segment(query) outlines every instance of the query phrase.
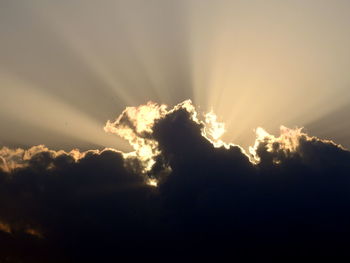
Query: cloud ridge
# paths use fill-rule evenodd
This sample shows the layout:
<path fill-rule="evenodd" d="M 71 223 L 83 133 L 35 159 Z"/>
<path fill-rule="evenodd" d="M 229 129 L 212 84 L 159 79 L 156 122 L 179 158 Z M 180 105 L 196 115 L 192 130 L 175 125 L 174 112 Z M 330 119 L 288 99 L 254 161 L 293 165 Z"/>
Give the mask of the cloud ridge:
<path fill-rule="evenodd" d="M 246 255 L 250 251 L 257 251 L 265 256 L 284 255 L 292 250 L 304 255 L 306 250 L 320 257 L 340 251 L 346 247 L 346 238 L 350 231 L 350 152 L 333 142 L 306 135 L 300 128 L 292 129 L 281 126 L 280 135 L 276 137 L 258 127 L 256 141 L 247 153 L 238 145 L 221 141 L 220 137 L 224 131 L 224 124 L 218 123 L 214 113 L 201 117 L 189 99 L 171 108 L 151 102 L 141 106 L 126 108 L 116 120 L 107 122 L 104 129 L 127 140 L 133 148 L 133 152 L 125 153 L 112 149 L 64 152 L 51 150 L 42 145 L 32 147 L 28 150 L 0 148 L 0 240 L 8 244 L 0 249 L 0 260 L 32 262 L 62 262 L 71 260 L 75 262 L 98 261 L 102 259 L 116 259 L 123 256 L 133 259 L 160 260 L 171 255 L 175 258 L 202 258 L 232 255 L 234 249 L 236 257 Z"/>

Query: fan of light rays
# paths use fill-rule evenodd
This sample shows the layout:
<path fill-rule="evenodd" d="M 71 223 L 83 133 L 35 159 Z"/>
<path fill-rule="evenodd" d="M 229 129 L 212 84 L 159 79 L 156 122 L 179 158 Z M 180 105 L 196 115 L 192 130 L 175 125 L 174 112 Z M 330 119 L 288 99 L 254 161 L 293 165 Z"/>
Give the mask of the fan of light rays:
<path fill-rule="evenodd" d="M 273 133 L 277 133 L 281 124 L 290 127 L 318 127 L 317 122 L 330 114 L 349 101 L 349 64 L 350 28 L 348 24 L 349 3 L 326 4 L 318 5 L 304 1 L 286 1 L 282 4 L 278 1 L 204 1 L 200 0 L 156 1 L 83 1 L 33 1 L 19 4 L 12 0 L 7 6 L 16 16 L 4 11 L 0 13 L 7 22 L 0 27 L 0 38 L 3 47 L 0 51 L 0 69 L 5 67 L 14 77 L 11 84 L 26 104 L 25 96 L 36 102 L 34 107 L 28 105 L 28 111 L 15 109 L 14 96 L 0 106 L 6 114 L 10 113 L 20 120 L 77 137 L 81 135 L 77 127 L 69 131 L 56 123 L 50 124 L 40 101 L 50 102 L 49 113 L 54 114 L 53 109 L 59 107 L 59 113 L 75 120 L 81 118 L 82 125 L 90 134 L 81 136 L 87 140 L 96 142 L 111 147 L 111 142 L 98 132 L 104 122 L 116 116 L 127 106 L 137 106 L 150 100 L 171 106 L 187 99 L 192 99 L 199 112 L 205 114 L 213 110 L 217 117 L 217 121 L 225 123 L 224 141 L 240 144 L 246 148 L 254 142 L 254 129 L 260 126 Z M 339 130 L 338 135 L 347 133 L 337 123 L 332 122 L 332 132 Z M 74 91 L 74 98 L 63 95 L 68 86 Z M 85 102 L 89 96 L 89 103 Z"/>
<path fill-rule="evenodd" d="M 186 59 L 174 59 L 178 53 L 184 53 L 174 41 L 181 42 L 181 32 L 168 34 L 171 38 L 163 37 L 164 27 L 158 22 L 165 18 L 167 24 L 175 23 L 174 17 L 161 15 L 165 7 L 169 13 L 173 12 L 173 8 L 164 4 L 160 8 L 156 5 L 139 2 L 129 3 L 109 2 L 96 5 L 95 1 L 63 3 L 33 2 L 29 4 L 18 5 L 14 3 L 9 6 L 10 10 L 19 15 L 19 19 L 9 21 L 15 25 L 16 31 L 13 35 L 1 30 L 4 36 L 8 36 L 5 43 L 6 48 L 0 55 L 5 57 L 0 73 L 4 73 L 1 84 L 5 87 L 6 103 L 2 105 L 2 114 L 19 122 L 68 135 L 73 138 L 87 141 L 98 145 L 123 149 L 124 142 L 101 133 L 105 120 L 116 116 L 127 106 L 133 106 L 145 103 L 149 100 L 172 104 L 188 98 L 191 90 L 184 84 L 187 80 L 181 77 L 181 72 L 188 71 L 182 65 L 182 60 L 186 65 Z M 24 100 L 23 108 L 15 110 L 17 100 Z M 29 31 L 31 36 L 23 49 L 22 44 Z M 104 96 L 108 96 L 105 104 L 102 100 Z M 112 99 L 116 107 L 111 110 Z M 12 78 L 9 85 L 6 78 Z M 50 120 L 49 115 L 56 116 Z M 16 54 L 10 57 L 5 54 Z M 71 129 L 66 128 L 68 122 Z M 27 141 L 23 137 L 17 139 Z M 140 11 L 139 5 L 144 6 Z"/>
<path fill-rule="evenodd" d="M 61 40 L 62 44 L 81 60 L 82 64 L 88 67 L 93 75 L 104 83 L 125 106 L 138 105 L 150 100 L 162 103 L 175 104 L 182 100 L 188 99 L 191 93 L 186 77 L 187 50 L 185 46 L 186 38 L 183 34 L 184 26 L 177 25 L 179 17 L 184 17 L 181 3 L 173 4 L 167 3 L 147 3 L 142 1 L 118 2 L 112 2 L 97 6 L 94 1 L 85 1 L 82 15 L 77 17 L 70 14 L 63 20 L 61 14 L 69 9 L 74 10 L 80 10 L 81 6 L 73 4 L 67 6 L 59 4 L 47 3 L 28 7 L 36 14 L 36 18 L 46 23 L 51 33 L 56 35 Z M 49 13 L 45 11 L 54 9 L 57 9 Z M 94 17 L 93 21 L 89 17 Z"/>
<path fill-rule="evenodd" d="M 302 127 L 321 119 L 349 101 L 350 97 L 349 87 L 350 79 L 345 73 L 350 58 L 344 47 L 344 43 L 350 43 L 350 38 L 338 33 L 348 31 L 339 17 L 345 15 L 340 6 L 327 7 L 323 6 L 312 7 L 306 3 L 288 2 L 281 6 L 270 0 L 253 6 L 239 2 L 218 1 L 216 5 L 192 0 L 193 14 L 191 31 L 194 102 L 207 112 L 212 110 L 225 125 L 226 132 L 223 136 L 223 140 L 240 144 L 247 148 L 254 140 L 256 127 L 260 126 L 278 135 L 280 125 L 291 127 Z M 297 19 L 289 10 L 303 10 Z M 337 123 L 335 129 L 345 132 Z M 311 16 L 314 22 L 309 22 Z"/>
<path fill-rule="evenodd" d="M 128 150 L 130 148 L 124 140 L 109 135 L 103 132 L 103 123 L 99 123 L 90 117 L 50 95 L 33 86 L 29 82 L 23 83 L 19 79 L 9 75 L 1 75 L 1 80 L 0 84 L 3 88 L 1 93 L 3 99 L 0 105 L 0 117 L 4 118 L 8 115 L 17 122 L 22 123 L 28 123 L 37 127 L 76 139 L 95 145 L 99 145 L 101 148 L 110 147 L 114 147 L 120 150 Z M 20 131 L 22 138 L 17 138 L 18 142 L 21 143 L 32 136 L 25 131 Z M 47 135 L 42 137 L 42 143 L 49 143 L 53 139 Z"/>

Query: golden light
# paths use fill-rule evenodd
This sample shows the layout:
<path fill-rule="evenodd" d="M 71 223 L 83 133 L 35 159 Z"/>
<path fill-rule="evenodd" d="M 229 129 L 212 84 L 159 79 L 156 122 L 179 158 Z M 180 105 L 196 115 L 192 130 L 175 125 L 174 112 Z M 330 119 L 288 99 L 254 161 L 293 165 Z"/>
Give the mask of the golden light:
<path fill-rule="evenodd" d="M 265 138 L 270 136 L 270 134 L 263 129 L 264 128 L 258 127 L 256 130 L 256 135 L 258 140 L 263 140 Z"/>
<path fill-rule="evenodd" d="M 155 179 L 148 179 L 147 184 L 151 186 L 156 187 L 158 186 L 158 181 Z"/>
<path fill-rule="evenodd" d="M 123 140 L 104 133 L 102 124 L 98 123 L 92 118 L 61 101 L 28 83 L 24 83 L 14 76 L 6 75 L 8 76 L 1 76 L 1 84 L 11 86 L 10 92 L 3 91 L 3 98 L 7 98 L 0 104 L 0 108 L 3 112 L 12 113 L 17 122 L 28 122 L 32 125 L 46 129 L 50 131 L 55 131 L 68 136 L 104 147 L 116 146 L 123 150 L 129 149 L 127 145 Z M 22 103 L 13 103 L 17 101 Z"/>
<path fill-rule="evenodd" d="M 212 110 L 209 113 L 205 114 L 205 119 L 207 135 L 209 136 L 215 141 L 219 140 L 225 132 L 225 124 L 217 121 L 217 117 Z"/>
<path fill-rule="evenodd" d="M 1 30 L 1 57 L 0 84 L 3 88 L 4 103 L 0 106 L 2 119 L 8 118 L 24 126 L 30 125 L 70 137 L 72 145 L 78 139 L 98 145 L 127 149 L 125 142 L 104 134 L 100 127 L 106 119 L 111 119 L 128 106 L 136 106 L 151 100 L 171 106 L 190 98 L 200 114 L 213 110 L 225 124 L 206 131 L 212 139 L 236 143 L 246 148 L 254 142 L 254 128 L 261 126 L 277 135 L 281 122 L 289 127 L 302 126 L 306 127 L 347 104 L 350 98 L 348 72 L 350 56 L 348 50 L 350 43 L 348 21 L 348 3 L 314 5 L 308 2 L 285 1 L 282 6 L 273 1 L 247 3 L 243 1 L 212 1 L 190 0 L 168 1 L 113 1 L 101 4 L 91 0 L 76 3 L 44 2 L 18 5 L 13 3 L 7 8 L 19 17 L 4 24 Z M 347 132 L 339 127 L 315 126 L 321 135 L 326 130 L 345 138 Z M 30 137 L 9 135 L 15 143 L 30 145 Z M 146 156 L 148 149 L 140 150 L 141 155 Z"/>

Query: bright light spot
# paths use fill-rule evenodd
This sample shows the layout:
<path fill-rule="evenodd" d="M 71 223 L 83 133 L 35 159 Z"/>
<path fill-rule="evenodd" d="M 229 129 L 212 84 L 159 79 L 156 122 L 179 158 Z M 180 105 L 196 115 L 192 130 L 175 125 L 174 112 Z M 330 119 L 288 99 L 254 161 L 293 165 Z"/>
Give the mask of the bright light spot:
<path fill-rule="evenodd" d="M 158 181 L 155 179 L 148 179 L 147 184 L 151 186 L 156 187 L 158 186 Z"/>
<path fill-rule="evenodd" d="M 258 127 L 255 132 L 256 132 L 256 139 L 259 140 L 263 140 L 265 138 L 270 136 L 270 134 L 263 129 L 264 128 Z"/>
<path fill-rule="evenodd" d="M 148 132 L 152 132 L 152 127 L 154 123 L 155 120 L 158 119 L 165 114 L 166 110 L 166 105 L 156 105 L 158 104 L 152 102 L 148 102 L 146 105 L 142 105 L 138 107 L 129 107 L 125 110 L 128 112 L 128 116 L 131 121 L 132 119 L 134 126 L 135 124 L 136 131 L 137 133 Z"/>
<path fill-rule="evenodd" d="M 217 117 L 211 110 L 209 113 L 205 114 L 206 132 L 206 134 L 210 136 L 214 141 L 218 141 L 225 132 L 225 124 L 217 121 Z"/>
<path fill-rule="evenodd" d="M 152 147 L 148 145 L 142 145 L 138 150 L 139 157 L 141 157 L 143 159 L 147 159 L 152 157 L 153 156 Z"/>
<path fill-rule="evenodd" d="M 166 109 L 167 105 L 159 105 L 149 101 L 147 104 L 136 107 L 127 107 L 119 117 L 114 122 L 108 121 L 104 128 L 104 131 L 116 134 L 126 140 L 127 140 L 134 150 L 133 152 L 125 155 L 126 156 L 137 156 L 142 163 L 143 167 L 143 172 L 149 171 L 155 163 L 154 157 L 160 154 L 157 141 L 156 141 L 151 138 L 152 130 L 155 121 L 161 118 L 167 113 Z"/>
<path fill-rule="evenodd" d="M 254 162 L 259 162 L 260 158 L 258 156 L 257 151 L 262 142 L 268 152 L 273 152 L 275 147 L 278 147 L 278 149 L 286 153 L 286 154 L 297 151 L 299 145 L 299 141 L 301 136 L 306 136 L 306 134 L 302 133 L 302 128 L 291 129 L 284 126 L 280 126 L 280 136 L 276 137 L 270 134 L 260 127 L 256 128 L 256 138 L 255 143 L 253 147 L 249 147 L 249 152 L 254 158 Z M 278 161 L 275 162 L 278 164 Z"/>
<path fill-rule="evenodd" d="M 299 128 L 291 129 L 284 126 L 281 126 L 280 128 L 280 132 L 281 134 L 279 138 L 280 138 L 280 143 L 283 145 L 285 149 L 287 149 L 291 151 L 295 151 L 299 144 L 299 139 L 302 134 L 303 136 L 302 129 L 303 128 Z"/>

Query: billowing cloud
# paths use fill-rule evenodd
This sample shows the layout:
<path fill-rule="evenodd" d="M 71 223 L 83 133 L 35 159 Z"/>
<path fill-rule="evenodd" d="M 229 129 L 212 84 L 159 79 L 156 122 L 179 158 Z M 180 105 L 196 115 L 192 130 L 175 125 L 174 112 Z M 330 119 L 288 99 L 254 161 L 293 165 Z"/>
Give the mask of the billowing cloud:
<path fill-rule="evenodd" d="M 36 146 L 27 150 L 2 148 L 0 154 L 0 241 L 6 245 L 0 248 L 0 261 L 11 262 L 102 262 L 127 257 L 130 261 L 137 258 L 145 260 L 173 260 L 192 261 L 212 257 L 217 260 L 221 257 L 228 256 L 232 259 L 243 256 L 248 257 L 286 256 L 293 251 L 294 255 L 309 253 L 321 257 L 337 252 L 338 257 L 342 249 L 346 248 L 350 226 L 350 152 L 335 143 L 309 136 L 300 129 L 289 129 L 282 126 L 280 135 L 276 137 L 258 127 L 256 140 L 248 154 L 239 146 L 221 141 L 220 137 L 225 130 L 224 124 L 218 123 L 214 114 L 210 113 L 201 118 L 190 101 L 185 101 L 170 109 L 163 105 L 151 103 L 137 107 L 129 107 L 114 121 L 108 121 L 104 129 L 126 139 L 135 150 L 129 154 L 110 149 L 82 152 L 75 150 L 68 152 L 50 150 L 43 146 Z"/>

